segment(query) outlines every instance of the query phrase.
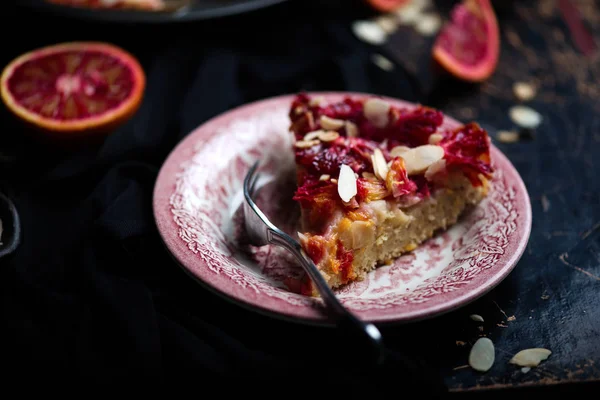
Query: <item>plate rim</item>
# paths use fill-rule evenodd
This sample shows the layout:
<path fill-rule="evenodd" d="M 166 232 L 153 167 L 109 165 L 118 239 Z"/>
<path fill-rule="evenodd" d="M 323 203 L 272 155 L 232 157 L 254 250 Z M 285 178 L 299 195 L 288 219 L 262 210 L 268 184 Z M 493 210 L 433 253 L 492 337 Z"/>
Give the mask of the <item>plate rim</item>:
<path fill-rule="evenodd" d="M 179 260 L 174 250 L 169 244 L 170 240 L 166 235 L 166 231 L 159 218 L 161 197 L 160 188 L 165 182 L 169 167 L 173 168 L 173 159 L 190 148 L 189 144 L 193 141 L 197 133 L 207 126 L 218 124 L 219 120 L 228 118 L 233 113 L 241 113 L 245 110 L 290 100 L 299 93 L 295 92 L 260 99 L 237 106 L 211 117 L 192 130 L 173 147 L 163 161 L 155 181 L 152 204 L 154 221 L 163 244 L 168 252 L 179 267 L 203 287 L 222 298 L 250 311 L 285 321 L 320 326 L 335 326 L 325 316 L 319 317 L 294 315 L 284 311 L 278 312 L 270 308 L 260 306 L 223 289 L 204 279 L 195 274 Z M 438 305 L 408 313 L 398 318 L 389 316 L 377 317 L 373 319 L 362 317 L 367 320 L 378 325 L 394 325 L 414 322 L 431 319 L 451 312 L 463 307 L 487 294 L 499 285 L 516 267 L 523 255 L 530 239 L 532 227 L 532 210 L 530 196 L 526 186 L 519 172 L 505 154 L 492 143 L 491 148 L 495 157 L 501 158 L 504 164 L 511 170 L 517 179 L 514 183 L 522 197 L 524 215 L 520 220 L 520 239 L 516 244 L 516 248 L 500 270 L 495 272 L 482 289 L 471 290 L 454 298 L 442 307 Z M 417 103 L 389 96 L 374 93 L 351 91 L 303 91 L 312 96 L 325 96 L 329 95 L 340 96 L 377 96 L 387 100 L 415 105 Z M 444 112 L 445 117 L 457 122 L 463 123 L 458 119 Z"/>
<path fill-rule="evenodd" d="M 191 10 L 186 12 L 181 12 L 177 11 L 168 13 L 120 10 L 103 10 L 100 12 L 83 8 L 78 8 L 47 3 L 43 0 L 27 0 L 18 5 L 28 7 L 41 12 L 47 12 L 70 18 L 91 21 L 133 24 L 141 23 L 148 24 L 166 24 L 208 20 L 233 16 L 255 11 L 280 4 L 290 0 L 252 0 L 242 3 L 237 3 L 206 10 L 198 11 Z"/>

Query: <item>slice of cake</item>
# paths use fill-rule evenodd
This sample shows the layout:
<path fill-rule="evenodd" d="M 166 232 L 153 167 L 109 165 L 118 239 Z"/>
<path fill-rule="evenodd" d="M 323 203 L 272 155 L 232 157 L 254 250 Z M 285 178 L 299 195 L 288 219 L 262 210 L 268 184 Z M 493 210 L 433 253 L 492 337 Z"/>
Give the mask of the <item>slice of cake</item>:
<path fill-rule="evenodd" d="M 300 204 L 302 216 L 299 238 L 306 253 L 315 263 L 330 286 L 336 288 L 353 281 L 362 279 L 376 267 L 414 249 L 437 232 L 454 224 L 465 210 L 481 201 L 487 193 L 493 171 L 490 162 L 490 140 L 485 130 L 473 122 L 454 129 L 442 129 L 443 113 L 429 107 L 399 108 L 377 97 L 355 98 L 347 97 L 342 101 L 328 104 L 301 93 L 293 100 L 289 114 L 293 136 L 298 186 L 294 199 Z M 301 286 L 301 293 L 316 294 L 307 276 Z"/>

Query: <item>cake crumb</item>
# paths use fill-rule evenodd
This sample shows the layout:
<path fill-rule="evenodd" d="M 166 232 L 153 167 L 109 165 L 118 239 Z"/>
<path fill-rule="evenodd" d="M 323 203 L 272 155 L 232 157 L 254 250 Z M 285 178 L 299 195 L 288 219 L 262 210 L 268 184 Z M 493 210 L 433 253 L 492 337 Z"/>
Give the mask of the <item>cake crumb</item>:
<path fill-rule="evenodd" d="M 508 317 L 507 321 L 515 321 L 516 319 L 516 318 L 513 314 L 513 316 Z"/>
<path fill-rule="evenodd" d="M 457 342 L 455 342 L 457 346 L 462 346 L 466 345 L 466 342 L 458 340 L 455 341 Z"/>

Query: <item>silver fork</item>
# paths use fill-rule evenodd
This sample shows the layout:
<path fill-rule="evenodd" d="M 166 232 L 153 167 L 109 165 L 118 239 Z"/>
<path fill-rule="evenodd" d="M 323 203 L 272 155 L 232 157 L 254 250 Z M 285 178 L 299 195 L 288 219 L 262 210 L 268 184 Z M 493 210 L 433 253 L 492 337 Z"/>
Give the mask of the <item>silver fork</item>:
<path fill-rule="evenodd" d="M 324 279 L 313 262 L 302 249 L 300 243 L 271 223 L 253 200 L 259 175 L 257 171 L 259 164 L 258 160 L 250 169 L 245 178 L 243 188 L 245 200 L 244 205 L 244 212 L 245 228 L 251 244 L 255 246 L 260 246 L 271 244 L 280 246 L 291 252 L 299 262 L 314 284 L 325 303 L 326 307 L 339 327 L 352 329 L 368 343 L 371 357 L 379 364 L 384 361 L 384 348 L 381 334 L 377 327 L 371 323 L 366 323 L 358 318 L 346 308 L 341 303 Z"/>

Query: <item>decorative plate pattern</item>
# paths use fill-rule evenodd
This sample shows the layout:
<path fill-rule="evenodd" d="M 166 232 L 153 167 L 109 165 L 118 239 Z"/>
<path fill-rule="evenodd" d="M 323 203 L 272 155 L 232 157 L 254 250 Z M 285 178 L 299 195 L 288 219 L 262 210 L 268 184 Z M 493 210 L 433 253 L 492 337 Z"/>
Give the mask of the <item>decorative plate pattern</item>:
<path fill-rule="evenodd" d="M 292 96 L 283 96 L 244 106 L 211 120 L 193 132 L 175 148 L 163 165 L 155 186 L 154 201 L 155 217 L 159 231 L 168 248 L 183 267 L 193 276 L 219 292 L 256 310 L 281 316 L 321 322 L 325 322 L 318 308 L 321 299 L 310 298 L 291 292 L 286 284 L 290 278 L 297 278 L 303 273 L 292 257 L 283 249 L 273 246 L 253 247 L 246 244 L 243 226 L 242 187 L 244 176 L 255 160 L 260 159 L 262 175 L 257 203 L 274 224 L 291 234 L 295 234 L 300 210 L 291 198 L 295 188 L 292 137 L 288 130 L 288 109 Z M 484 294 L 506 277 L 523 253 L 531 227 L 531 212 L 528 194 L 520 176 L 505 156 L 493 146 L 491 156 L 496 170 L 489 196 L 450 229 L 437 235 L 412 252 L 399 258 L 391 265 L 378 268 L 363 281 L 353 283 L 337 291 L 342 302 L 361 317 L 375 322 L 412 320 L 435 316 L 461 306 Z M 339 99 L 347 93 L 318 93 L 330 100 Z M 442 128 L 450 128 L 460 123 L 446 116 Z M 415 106 L 399 100 L 387 99 L 407 108 Z"/>

